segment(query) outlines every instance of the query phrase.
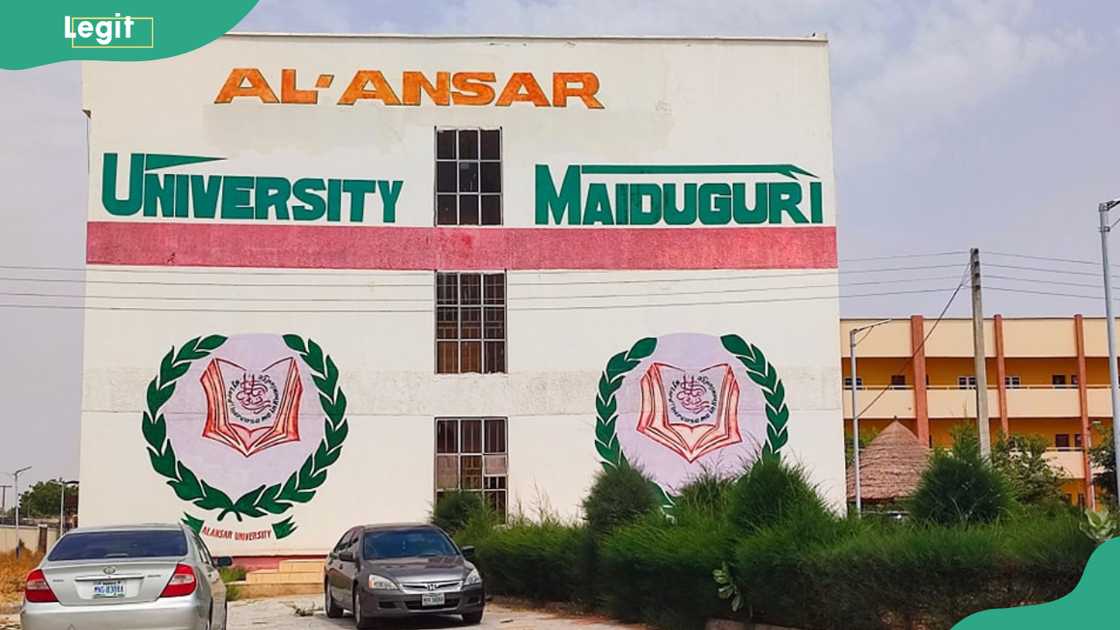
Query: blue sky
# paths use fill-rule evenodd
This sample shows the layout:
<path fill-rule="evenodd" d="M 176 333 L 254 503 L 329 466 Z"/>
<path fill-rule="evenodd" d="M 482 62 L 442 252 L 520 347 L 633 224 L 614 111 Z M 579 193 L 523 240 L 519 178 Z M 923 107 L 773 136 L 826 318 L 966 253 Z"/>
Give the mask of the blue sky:
<path fill-rule="evenodd" d="M 968 247 L 981 247 L 986 263 L 1030 268 L 985 267 L 993 287 L 1099 296 L 1093 266 L 997 256 L 995 252 L 1099 261 L 1096 203 L 1120 193 L 1120 3 L 1095 1 L 963 0 L 932 2 L 876 0 L 694 1 L 579 0 L 569 1 L 480 0 L 473 2 L 300 0 L 264 0 L 237 27 L 237 31 L 552 34 L 802 35 L 824 31 L 830 39 L 841 259 L 952 251 L 959 255 L 927 259 L 841 262 L 846 282 L 909 278 L 911 283 L 845 289 L 849 293 L 955 286 L 954 280 L 923 280 L 958 273 L 946 269 L 867 274 L 859 270 L 966 262 Z M 82 265 L 86 193 L 85 118 L 81 113 L 78 67 L 71 63 L 18 72 L 0 71 L 0 138 L 0 180 L 4 194 L 0 265 Z M 4 438 L 0 440 L 0 471 L 35 463 L 30 479 L 77 474 L 77 432 L 80 404 L 81 312 L 1 309 L 0 344 L 6 355 L 0 369 Z M 1102 301 L 992 290 L 984 292 L 986 312 L 1010 315 L 1101 314 Z M 843 300 L 843 315 L 936 315 L 949 295 L 945 292 Z M 958 298 L 949 314 L 967 315 L 967 300 Z M 27 284 L 0 281 L 0 291 L 26 290 Z M 1076 273 L 1056 274 L 1045 271 L 1054 267 Z"/>

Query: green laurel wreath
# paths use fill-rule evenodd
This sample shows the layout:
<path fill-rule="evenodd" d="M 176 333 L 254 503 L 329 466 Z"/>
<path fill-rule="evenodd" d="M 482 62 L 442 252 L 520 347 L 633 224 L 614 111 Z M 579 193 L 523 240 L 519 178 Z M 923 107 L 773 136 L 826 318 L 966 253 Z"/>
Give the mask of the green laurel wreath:
<path fill-rule="evenodd" d="M 629 350 L 611 356 L 599 380 L 596 404 L 595 446 L 605 470 L 629 465 L 617 437 L 618 404 L 616 395 L 626 375 L 654 352 L 658 341 L 654 338 L 639 339 Z M 745 366 L 748 377 L 762 390 L 766 403 L 767 439 L 759 455 L 768 458 L 780 457 L 780 449 L 787 443 L 789 411 L 785 401 L 785 388 L 775 369 L 758 347 L 748 343 L 737 335 L 725 335 L 721 337 L 721 344 Z M 671 508 L 675 501 L 656 483 L 663 507 Z"/>
<path fill-rule="evenodd" d="M 193 361 L 206 357 L 223 344 L 228 338 L 220 335 L 190 339 L 176 351 L 174 347 L 163 357 L 158 375 L 149 383 L 147 390 L 147 410 L 143 413 L 142 428 L 152 466 L 167 482 L 179 498 L 202 510 L 219 510 L 218 521 L 231 513 L 240 521 L 245 517 L 255 518 L 268 514 L 279 515 L 289 510 L 294 504 L 309 502 L 327 478 L 327 469 L 339 458 L 349 427 L 345 417 L 347 399 L 338 384 L 339 371 L 333 361 L 316 342 L 291 334 L 282 336 L 285 344 L 299 355 L 311 371 L 325 415 L 324 436 L 317 448 L 283 484 L 263 485 L 242 495 L 235 500 L 225 492 L 201 479 L 187 466 L 177 459 L 172 445 L 166 436 L 166 422 L 161 409 L 174 393 L 177 380 L 185 375 Z M 296 528 L 288 518 L 280 523 L 280 533 L 289 534 Z"/>

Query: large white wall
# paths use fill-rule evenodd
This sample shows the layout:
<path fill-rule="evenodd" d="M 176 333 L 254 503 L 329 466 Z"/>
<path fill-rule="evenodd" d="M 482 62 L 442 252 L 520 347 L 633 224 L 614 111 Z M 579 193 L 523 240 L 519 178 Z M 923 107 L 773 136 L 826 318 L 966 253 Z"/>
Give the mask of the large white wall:
<path fill-rule="evenodd" d="M 425 519 L 433 497 L 434 416 L 508 416 L 509 505 L 531 512 L 543 502 L 565 517 L 574 517 L 599 465 L 594 446 L 595 384 L 608 358 L 641 337 L 681 332 L 741 335 L 763 348 L 784 379 L 791 411 L 787 457 L 805 463 L 829 500 L 842 506 L 844 481 L 835 269 L 811 272 L 792 270 L 510 271 L 507 374 L 436 376 L 432 272 L 282 270 L 91 266 L 88 279 L 149 284 L 91 283 L 87 290 L 81 464 L 83 525 L 177 519 L 187 510 L 150 466 L 139 426 L 145 389 L 165 351 L 189 338 L 213 333 L 294 332 L 316 340 L 336 361 L 349 402 L 350 437 L 314 501 L 293 510 L 299 530 L 287 539 L 249 545 L 212 541 L 216 553 L 319 553 L 352 523 Z M 406 183 L 397 210 L 398 225 L 432 226 L 434 126 L 502 126 L 505 226 L 533 225 L 533 164 L 587 163 L 794 163 L 815 173 L 824 184 L 825 225 L 835 224 L 826 46 L 820 40 L 572 40 L 264 37 L 234 36 L 178 58 L 146 63 L 84 65 L 84 106 L 91 111 L 89 220 L 118 221 L 101 207 L 100 162 L 103 152 L 144 152 L 224 156 L 225 163 L 180 172 L 402 179 Z M 597 72 L 604 109 L 591 112 L 573 100 L 566 109 L 431 106 L 387 108 L 378 103 L 333 104 L 354 70 L 380 68 L 397 87 L 401 70 L 494 70 L 500 78 L 512 71 L 534 70 L 543 81 L 554 71 Z M 280 68 L 298 68 L 302 87 L 320 72 L 336 73 L 335 86 L 315 105 L 213 104 L 218 89 L 234 66 L 259 66 L 279 93 Z M 187 296 L 198 301 L 123 298 Z M 621 294 L 610 299 L 572 297 L 589 294 Z M 676 297 L 674 292 L 727 291 Z M 240 286 L 247 279 L 276 287 Z M 676 306 L 623 308 L 666 302 Z M 814 295 L 812 302 L 780 300 Z M 208 286 L 174 286 L 186 281 Z"/>

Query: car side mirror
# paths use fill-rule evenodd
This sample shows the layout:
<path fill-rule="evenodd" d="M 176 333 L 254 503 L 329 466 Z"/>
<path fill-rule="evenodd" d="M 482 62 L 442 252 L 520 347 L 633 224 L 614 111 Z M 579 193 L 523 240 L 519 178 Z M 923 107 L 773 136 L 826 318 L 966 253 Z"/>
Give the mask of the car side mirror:
<path fill-rule="evenodd" d="M 472 559 L 475 557 L 476 549 L 474 546 L 463 546 L 460 550 L 465 559 Z"/>
<path fill-rule="evenodd" d="M 355 562 L 355 557 L 352 551 L 343 551 L 338 554 L 339 560 L 345 562 Z"/>
<path fill-rule="evenodd" d="M 213 557 L 213 565 L 217 568 L 225 568 L 233 566 L 233 558 L 226 556 L 219 557 Z"/>

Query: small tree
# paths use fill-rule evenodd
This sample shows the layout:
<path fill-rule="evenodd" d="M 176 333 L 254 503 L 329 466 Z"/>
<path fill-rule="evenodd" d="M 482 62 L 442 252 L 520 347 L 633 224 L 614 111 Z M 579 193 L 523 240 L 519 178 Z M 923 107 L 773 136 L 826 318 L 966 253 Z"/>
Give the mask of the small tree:
<path fill-rule="evenodd" d="M 1089 456 L 1094 468 L 1103 470 L 1099 473 L 1094 475 L 1093 482 L 1099 493 L 1100 500 L 1116 504 L 1116 473 L 1115 450 L 1112 432 L 1104 429 L 1100 423 L 1094 423 L 1094 446 L 1089 449 Z"/>
<path fill-rule="evenodd" d="M 729 513 L 730 522 L 743 532 L 755 532 L 792 518 L 811 518 L 815 516 L 828 516 L 827 508 L 809 481 L 803 468 L 785 463 L 776 457 L 761 457 L 748 468 L 731 489 Z"/>
<path fill-rule="evenodd" d="M 593 534 L 604 535 L 622 525 L 636 521 L 641 517 L 654 511 L 659 505 L 654 493 L 653 482 L 638 468 L 624 462 L 616 467 L 610 467 L 600 471 L 583 505 L 589 529 Z"/>
<path fill-rule="evenodd" d="M 978 433 L 975 427 L 960 424 L 952 433 L 954 442 L 951 452 L 940 448 L 934 452 L 930 465 L 923 474 L 911 502 L 911 515 L 918 520 L 943 525 L 951 525 L 993 522 L 1008 513 L 1014 505 L 1012 486 L 1005 476 L 980 454 Z"/>
<path fill-rule="evenodd" d="M 56 480 L 36 482 L 20 496 L 21 517 L 38 518 L 57 517 L 59 513 L 61 496 L 61 484 Z M 66 496 L 72 498 L 77 497 L 78 488 L 75 484 L 66 488 Z"/>
<path fill-rule="evenodd" d="M 474 516 L 485 514 L 486 508 L 480 493 L 460 490 L 444 493 L 437 501 L 432 511 L 431 523 L 454 535 L 465 527 Z"/>
<path fill-rule="evenodd" d="M 1028 505 L 1051 507 L 1064 502 L 1061 495 L 1061 477 L 1045 458 L 1048 442 L 1043 436 L 1014 434 L 1010 436 L 1001 435 L 992 449 L 992 465 L 1009 480 L 1019 502 Z"/>

